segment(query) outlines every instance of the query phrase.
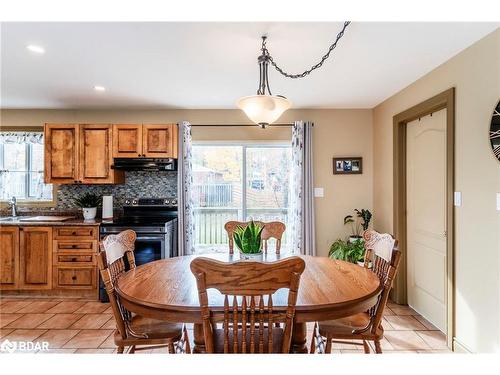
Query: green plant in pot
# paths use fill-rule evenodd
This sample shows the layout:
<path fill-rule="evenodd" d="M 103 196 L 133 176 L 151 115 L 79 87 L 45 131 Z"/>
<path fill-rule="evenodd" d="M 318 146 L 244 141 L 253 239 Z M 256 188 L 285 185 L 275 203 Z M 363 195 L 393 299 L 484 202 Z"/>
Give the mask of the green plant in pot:
<path fill-rule="evenodd" d="M 364 246 L 364 242 L 359 239 L 352 241 L 345 241 L 341 239 L 337 239 L 331 246 L 329 252 L 329 257 L 335 259 L 341 260 L 353 263 L 360 263 L 364 261 L 365 250 Z"/>
<path fill-rule="evenodd" d="M 238 225 L 233 234 L 234 241 L 236 245 L 240 251 L 242 258 L 247 259 L 252 259 L 260 257 L 262 254 L 262 243 L 261 236 L 263 228 L 260 224 L 256 224 L 253 220 L 245 227 L 239 226 Z"/>
<path fill-rule="evenodd" d="M 97 209 L 101 203 L 101 199 L 99 195 L 92 193 L 86 193 L 74 199 L 75 206 L 82 208 L 83 214 L 85 220 L 91 220 L 95 219 L 97 213 Z"/>
<path fill-rule="evenodd" d="M 362 240 L 362 233 L 368 229 L 370 221 L 371 221 L 372 215 L 370 211 L 366 209 L 360 209 L 362 210 L 354 209 L 356 216 L 351 215 L 347 215 L 344 219 L 344 225 L 351 225 L 351 234 L 349 238 L 349 242 L 353 242 L 357 240 Z"/>

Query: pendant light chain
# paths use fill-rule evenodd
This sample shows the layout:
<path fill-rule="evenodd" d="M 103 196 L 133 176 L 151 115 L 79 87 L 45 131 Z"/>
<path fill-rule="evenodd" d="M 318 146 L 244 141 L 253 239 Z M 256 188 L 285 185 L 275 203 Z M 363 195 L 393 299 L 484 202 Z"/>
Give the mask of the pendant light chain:
<path fill-rule="evenodd" d="M 349 25 L 351 21 L 345 21 L 342 30 L 338 33 L 335 41 L 329 48 L 328 52 L 322 57 L 320 61 L 309 69 L 299 74 L 291 74 L 286 72 L 275 63 L 266 46 L 266 37 L 263 37 L 262 46 L 261 51 L 262 49 L 263 55 L 267 56 L 268 60 L 273 67 L 280 73 L 284 76 L 290 78 L 296 79 L 297 78 L 302 78 L 308 75 L 313 71 L 321 67 L 323 64 L 329 57 L 331 53 L 336 47 L 339 41 L 343 36 L 346 29 Z"/>

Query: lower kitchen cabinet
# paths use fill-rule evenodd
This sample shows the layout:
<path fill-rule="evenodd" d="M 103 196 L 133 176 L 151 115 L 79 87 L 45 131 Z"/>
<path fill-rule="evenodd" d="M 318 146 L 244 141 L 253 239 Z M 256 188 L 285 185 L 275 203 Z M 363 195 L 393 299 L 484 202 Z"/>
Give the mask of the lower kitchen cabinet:
<path fill-rule="evenodd" d="M 19 272 L 19 227 L 0 227 L 0 288 L 5 290 L 8 289 L 14 289 L 18 288 Z"/>
<path fill-rule="evenodd" d="M 98 274 L 96 260 L 96 254 L 98 250 L 98 226 L 2 226 L 0 230 L 0 290 L 7 292 L 12 290 L 16 293 L 42 293 L 46 295 L 97 296 Z"/>
<path fill-rule="evenodd" d="M 35 227 L 21 227 L 19 234 L 20 239 L 19 254 L 20 273 L 19 284 L 19 289 L 51 289 L 52 285 L 52 227 Z"/>

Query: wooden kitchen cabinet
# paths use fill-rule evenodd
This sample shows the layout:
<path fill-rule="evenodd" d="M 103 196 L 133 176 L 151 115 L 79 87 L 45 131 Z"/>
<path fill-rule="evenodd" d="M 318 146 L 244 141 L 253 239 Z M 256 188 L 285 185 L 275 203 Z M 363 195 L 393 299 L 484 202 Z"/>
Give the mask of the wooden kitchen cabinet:
<path fill-rule="evenodd" d="M 78 166 L 79 164 L 78 145 L 80 126 L 73 124 L 45 124 L 44 131 L 45 157 L 45 162 L 44 175 L 45 183 L 64 184 L 73 183 L 77 183 L 79 176 Z"/>
<path fill-rule="evenodd" d="M 177 158 L 177 124 L 166 124 L 162 125 L 154 124 L 143 124 L 143 156 L 150 158 Z"/>
<path fill-rule="evenodd" d="M 42 227 L 34 226 L 32 227 L 21 227 L 19 234 L 19 289 L 51 289 L 52 285 L 52 227 Z"/>
<path fill-rule="evenodd" d="M 18 288 L 19 272 L 19 227 L 0 227 L 0 289 L 14 289 Z"/>
<path fill-rule="evenodd" d="M 118 158 L 133 158 L 142 157 L 142 124 L 113 124 L 113 157 Z"/>
<path fill-rule="evenodd" d="M 44 129 L 45 139 L 45 182 L 57 184 L 112 184 L 124 182 L 124 173 L 120 171 L 114 171 L 111 167 L 113 161 L 112 148 L 113 150 L 112 125 L 106 124 L 46 124 Z"/>
<path fill-rule="evenodd" d="M 114 171 L 111 167 L 113 163 L 113 143 L 112 132 L 113 130 L 112 125 L 85 124 L 81 126 L 79 137 L 79 182 L 87 184 L 103 184 L 124 183 L 124 173 L 121 171 Z"/>
<path fill-rule="evenodd" d="M 139 157 L 156 158 L 178 158 L 177 146 L 178 138 L 178 128 L 176 124 L 113 124 L 113 156 L 116 158 L 135 158 Z"/>

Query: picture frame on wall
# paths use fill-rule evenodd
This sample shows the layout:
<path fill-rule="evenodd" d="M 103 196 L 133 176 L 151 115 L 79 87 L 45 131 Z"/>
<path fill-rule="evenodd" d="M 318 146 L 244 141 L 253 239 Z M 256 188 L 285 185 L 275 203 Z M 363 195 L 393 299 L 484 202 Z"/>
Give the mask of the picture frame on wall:
<path fill-rule="evenodd" d="M 337 157 L 333 159 L 333 174 L 362 174 L 362 157 Z"/>

